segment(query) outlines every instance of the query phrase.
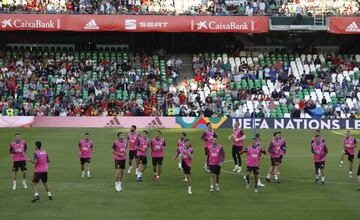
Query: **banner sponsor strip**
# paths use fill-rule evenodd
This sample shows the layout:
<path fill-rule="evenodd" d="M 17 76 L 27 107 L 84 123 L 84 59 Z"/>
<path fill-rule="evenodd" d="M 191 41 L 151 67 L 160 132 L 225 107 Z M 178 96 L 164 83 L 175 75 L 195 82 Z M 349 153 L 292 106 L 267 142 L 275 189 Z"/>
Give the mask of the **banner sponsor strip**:
<path fill-rule="evenodd" d="M 360 34 L 360 17 L 329 17 L 328 20 L 329 31 L 330 33 L 339 34 Z"/>
<path fill-rule="evenodd" d="M 264 16 L 178 16 L 120 15 L 82 15 L 42 14 L 0 14 L 0 31 L 23 31 L 27 30 L 52 32 L 59 31 L 94 32 L 108 31 L 129 32 L 191 32 L 214 33 L 227 32 L 250 33 L 261 33 L 268 32 L 268 17 Z"/>

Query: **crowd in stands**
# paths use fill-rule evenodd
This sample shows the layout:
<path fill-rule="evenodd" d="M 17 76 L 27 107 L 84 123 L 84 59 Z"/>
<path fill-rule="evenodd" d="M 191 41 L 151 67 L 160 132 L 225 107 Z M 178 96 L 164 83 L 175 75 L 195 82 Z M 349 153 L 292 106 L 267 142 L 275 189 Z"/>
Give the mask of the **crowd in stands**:
<path fill-rule="evenodd" d="M 167 56 L 162 49 L 154 55 L 143 53 L 98 51 L 87 52 L 69 51 L 11 50 L 0 53 L 0 114 L 11 116 L 164 116 L 249 117 L 254 114 L 258 117 L 295 117 L 360 118 L 360 73 L 359 69 L 360 55 L 350 55 L 318 52 L 314 49 L 297 54 L 280 51 L 265 53 L 249 50 L 243 51 L 232 49 L 224 53 L 205 52 L 193 56 L 194 77 L 179 81 L 179 77 L 182 73 L 182 61 L 179 57 Z"/>
<path fill-rule="evenodd" d="M 173 15 L 177 14 L 198 15 L 286 15 L 294 15 L 298 14 L 305 15 L 320 15 L 324 14 L 331 15 L 359 15 L 359 1 L 357 0 L 259 0 L 175 0 L 82 0 L 0 0 L 0 12 L 15 13 L 19 13 L 23 12 L 30 13 L 63 13 L 86 14 L 160 14 Z"/>

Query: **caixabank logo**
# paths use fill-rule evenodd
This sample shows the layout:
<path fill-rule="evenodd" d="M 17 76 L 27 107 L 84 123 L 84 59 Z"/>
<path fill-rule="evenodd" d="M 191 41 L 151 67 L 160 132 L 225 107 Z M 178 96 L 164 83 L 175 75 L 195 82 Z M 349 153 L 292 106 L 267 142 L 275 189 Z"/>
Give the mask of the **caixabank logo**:
<path fill-rule="evenodd" d="M 45 21 L 45 20 L 36 19 L 34 20 L 24 20 L 19 18 L 15 19 L 9 18 L 4 18 L 1 22 L 1 28 L 4 29 L 28 29 L 35 30 L 33 29 L 42 30 L 40 29 L 46 30 L 53 29 L 57 29 L 57 30 L 61 28 L 61 23 L 60 19 L 53 19 L 55 20 L 50 19 Z"/>
<path fill-rule="evenodd" d="M 223 22 L 211 20 L 205 21 L 206 20 L 200 21 L 191 20 L 191 29 L 194 31 L 214 30 L 218 31 L 221 30 L 225 30 L 223 31 L 230 30 L 241 30 L 254 31 L 255 29 L 255 23 L 254 21 L 246 22 L 248 21 L 240 22 L 241 23 L 234 21 Z"/>

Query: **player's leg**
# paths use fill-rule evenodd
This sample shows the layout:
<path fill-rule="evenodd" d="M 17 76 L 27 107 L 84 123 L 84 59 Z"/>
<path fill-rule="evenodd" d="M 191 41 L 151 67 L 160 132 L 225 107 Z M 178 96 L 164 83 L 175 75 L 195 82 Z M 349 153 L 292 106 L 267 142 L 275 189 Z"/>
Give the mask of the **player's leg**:
<path fill-rule="evenodd" d="M 323 186 L 325 183 L 325 171 L 324 173 L 325 165 L 325 161 L 324 161 L 322 162 L 321 163 L 321 168 L 320 166 L 321 176 L 321 180 Z"/>
<path fill-rule="evenodd" d="M 182 158 L 180 157 L 178 157 L 178 170 L 181 171 L 182 169 Z"/>
<path fill-rule="evenodd" d="M 360 191 L 360 162 L 359 164 L 357 174 L 358 182 L 358 186 L 357 190 Z"/>
<path fill-rule="evenodd" d="M 121 162 L 120 170 L 119 179 L 119 190 L 122 191 L 123 191 L 122 185 L 123 175 L 124 177 L 125 167 L 126 161 L 124 160 L 122 161 Z"/>
<path fill-rule="evenodd" d="M 34 193 L 34 197 L 32 201 L 30 202 L 35 202 L 39 200 L 40 198 L 40 196 L 38 192 L 37 183 L 39 182 L 40 178 L 39 173 L 34 173 L 34 175 L 32 181 L 32 188 Z"/>
<path fill-rule="evenodd" d="M 280 183 L 280 175 L 279 168 L 279 164 L 277 163 L 274 168 L 274 175 L 275 181 L 276 183 Z"/>
<path fill-rule="evenodd" d="M 216 185 L 216 190 L 219 191 L 220 191 L 219 183 L 221 168 L 222 167 L 218 165 L 217 167 L 216 165 L 216 174 L 215 172 L 216 176 L 216 184 L 215 187 Z"/>
<path fill-rule="evenodd" d="M 349 177 L 352 178 L 353 165 L 354 155 L 350 155 L 349 153 L 348 157 L 349 165 Z"/>
<path fill-rule="evenodd" d="M 129 165 L 127 173 L 131 173 L 132 167 L 132 162 L 134 158 L 133 153 L 134 152 L 130 150 L 129 153 L 129 160 L 128 165 Z"/>
<path fill-rule="evenodd" d="M 190 169 L 186 164 L 186 163 L 181 160 L 181 166 L 180 170 L 181 168 L 184 172 L 184 178 L 183 182 L 188 182 L 187 174 L 187 170 Z"/>
<path fill-rule="evenodd" d="M 211 171 L 210 176 L 210 192 L 213 192 L 214 191 L 213 187 L 214 188 L 213 186 L 215 177 L 215 175 L 212 171 L 210 167 L 210 173 Z"/>
<path fill-rule="evenodd" d="M 246 180 L 246 188 L 248 189 L 249 188 L 250 180 L 250 174 L 251 168 L 248 166 L 246 170 L 246 176 L 245 174 Z"/>
<path fill-rule="evenodd" d="M 237 172 L 240 173 L 242 169 L 242 164 L 240 152 L 242 149 L 237 149 L 236 151 L 236 155 L 238 162 L 238 167 Z"/>
<path fill-rule="evenodd" d="M 238 158 L 236 154 L 236 148 L 234 147 L 232 147 L 232 155 L 234 162 L 234 167 L 233 172 L 236 172 L 238 169 L 239 168 L 238 163 Z"/>
<path fill-rule="evenodd" d="M 81 174 L 82 172 L 81 177 L 85 177 L 85 169 L 84 171 L 85 162 L 84 158 L 80 158 L 81 170 Z"/>
<path fill-rule="evenodd" d="M 26 172 L 27 170 L 26 165 L 26 161 L 22 161 L 21 160 L 20 169 L 22 173 L 22 183 L 24 188 L 27 189 L 28 187 L 27 188 L 26 177 Z"/>
<path fill-rule="evenodd" d="M 15 162 L 14 162 L 13 166 L 13 170 L 12 175 L 13 185 L 12 189 L 15 190 L 16 188 L 16 180 L 17 172 Z"/>
<path fill-rule="evenodd" d="M 139 167 L 141 162 L 140 163 L 140 159 L 137 155 L 135 150 L 135 154 L 136 168 L 135 175 L 139 175 L 138 174 L 140 171 Z"/>
<path fill-rule="evenodd" d="M 90 178 L 91 176 L 90 171 L 91 173 L 91 161 L 90 158 L 87 164 L 87 177 Z"/>
<path fill-rule="evenodd" d="M 119 186 L 120 178 L 120 162 L 119 160 L 115 160 L 115 189 L 118 193 L 120 190 Z"/>
<path fill-rule="evenodd" d="M 188 187 L 188 194 L 192 194 L 192 182 L 191 173 L 190 172 L 187 174 L 186 175 Z"/>
<path fill-rule="evenodd" d="M 318 182 L 320 179 L 320 168 L 319 164 L 318 166 L 319 162 L 314 162 L 315 170 L 315 183 L 319 183 Z"/>
<path fill-rule="evenodd" d="M 155 178 L 160 179 L 162 168 L 163 161 L 163 157 L 159 158 L 158 159 L 157 174 L 157 177 Z"/>
<path fill-rule="evenodd" d="M 257 167 L 256 166 L 253 170 L 255 182 L 254 188 L 254 192 L 258 192 L 258 188 L 259 174 L 259 168 Z"/>
<path fill-rule="evenodd" d="M 265 180 L 268 182 L 270 182 L 271 178 L 272 174 L 273 176 L 274 170 L 274 158 L 270 158 L 271 163 L 271 167 L 270 167 Z"/>
<path fill-rule="evenodd" d="M 210 172 L 209 168 L 208 159 L 209 161 L 209 156 L 206 148 L 204 148 L 205 154 L 204 171 L 205 169 L 206 172 Z"/>
<path fill-rule="evenodd" d="M 346 153 L 345 150 L 341 153 L 340 159 L 340 163 L 339 167 L 343 167 L 344 163 L 344 158 Z"/>
<path fill-rule="evenodd" d="M 50 188 L 48 182 L 47 183 L 48 178 L 47 173 L 43 173 L 42 176 L 41 180 L 42 180 L 44 186 L 46 191 L 47 191 L 49 201 L 50 200 L 54 199 L 52 197 L 52 196 Z"/>
<path fill-rule="evenodd" d="M 152 160 L 153 172 L 153 179 L 156 180 L 157 172 L 157 165 L 158 163 L 157 158 L 153 157 L 152 156 Z"/>

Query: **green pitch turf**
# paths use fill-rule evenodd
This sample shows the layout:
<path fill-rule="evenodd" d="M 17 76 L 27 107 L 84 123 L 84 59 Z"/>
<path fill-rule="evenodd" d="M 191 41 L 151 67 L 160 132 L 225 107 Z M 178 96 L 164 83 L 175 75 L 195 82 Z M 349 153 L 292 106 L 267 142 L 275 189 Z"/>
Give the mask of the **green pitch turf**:
<path fill-rule="evenodd" d="M 233 167 L 230 142 L 226 139 L 232 131 L 228 129 L 218 129 L 219 141 L 226 149 L 226 159 L 220 181 L 221 192 L 209 193 L 209 175 L 203 171 L 204 153 L 200 137 L 203 131 L 196 129 L 181 130 L 177 129 L 162 129 L 163 134 L 167 142 L 166 155 L 161 182 L 152 182 L 151 177 L 151 168 L 146 171 L 144 183 L 136 182 L 134 174 L 126 174 L 123 182 L 124 192 L 118 193 L 114 191 L 114 166 L 111 146 L 119 129 L 32 129 L 0 129 L 0 220 L 67 219 L 81 219 L 85 220 L 100 219 L 208 219 L 350 219 L 360 219 L 360 192 L 356 191 L 356 174 L 351 180 L 347 175 L 347 162 L 344 168 L 339 168 L 339 156 L 342 149 L 342 136 L 328 131 L 324 131 L 330 154 L 325 168 L 327 185 L 314 184 L 314 171 L 309 142 L 315 131 L 305 130 L 282 130 L 288 145 L 288 154 L 283 163 L 281 184 L 270 183 L 257 194 L 251 188 L 246 191 L 243 179 L 243 172 L 239 175 L 231 172 Z M 24 190 L 18 177 L 18 189 L 13 192 L 11 178 L 11 163 L 8 151 L 10 141 L 13 139 L 15 132 L 20 132 L 29 145 L 28 156 L 33 154 L 35 140 L 42 140 L 44 149 L 48 151 L 51 162 L 49 169 L 49 183 L 52 189 L 54 200 L 48 201 L 43 187 L 39 184 L 41 199 L 36 205 L 29 203 L 33 196 L 31 189 Z M 193 170 L 193 195 L 187 195 L 187 186 L 182 182 L 183 176 L 177 169 L 177 162 L 170 160 L 175 151 L 178 134 L 184 130 L 193 142 L 195 152 Z M 89 132 L 95 144 L 95 153 L 92 163 L 92 179 L 80 178 L 80 170 L 77 144 L 85 131 Z M 261 130 L 262 142 L 266 147 L 274 130 Z M 269 165 L 269 158 L 262 159 L 261 174 L 265 175 Z M 28 165 L 28 181 L 29 187 L 33 169 L 32 165 Z M 247 145 L 253 131 L 246 130 Z M 355 158 L 354 175 L 356 173 L 359 160 Z M 251 176 L 251 186 L 255 182 Z M 360 138 L 360 132 L 355 135 Z"/>

